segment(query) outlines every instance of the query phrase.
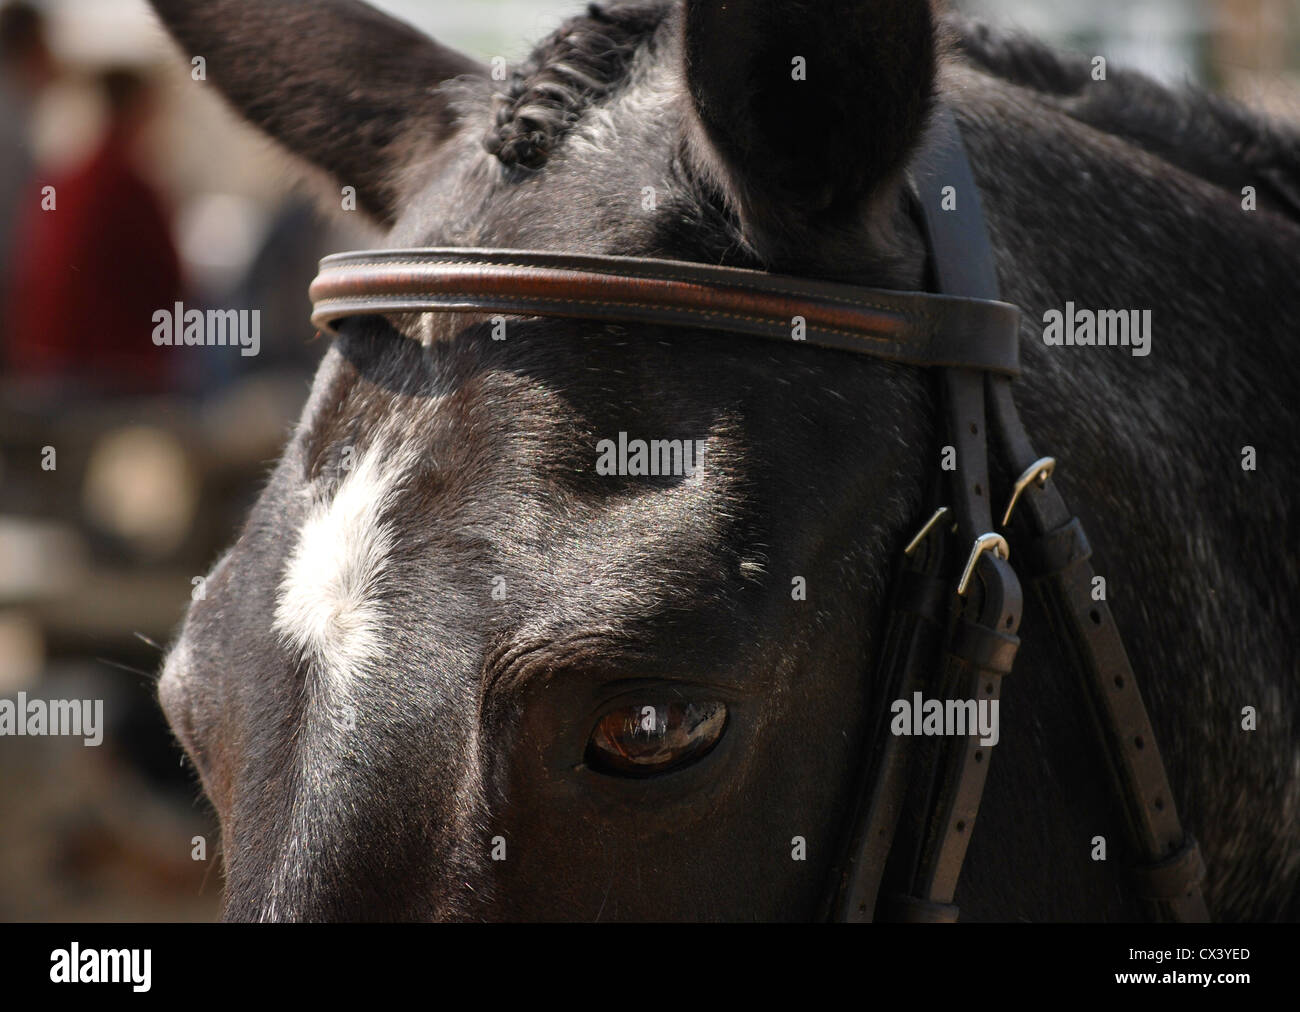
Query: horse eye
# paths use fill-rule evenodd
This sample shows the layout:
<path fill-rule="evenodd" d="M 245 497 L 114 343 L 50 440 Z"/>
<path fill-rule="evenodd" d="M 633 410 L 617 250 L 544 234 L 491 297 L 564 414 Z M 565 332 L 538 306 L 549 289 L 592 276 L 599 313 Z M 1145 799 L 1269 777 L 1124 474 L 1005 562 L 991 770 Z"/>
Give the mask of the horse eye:
<path fill-rule="evenodd" d="M 624 776 L 648 776 L 665 772 L 702 758 L 721 738 L 727 719 L 727 707 L 719 702 L 687 703 L 672 702 L 619 707 L 600 718 L 588 741 L 585 760 L 590 768 L 602 773 Z"/>

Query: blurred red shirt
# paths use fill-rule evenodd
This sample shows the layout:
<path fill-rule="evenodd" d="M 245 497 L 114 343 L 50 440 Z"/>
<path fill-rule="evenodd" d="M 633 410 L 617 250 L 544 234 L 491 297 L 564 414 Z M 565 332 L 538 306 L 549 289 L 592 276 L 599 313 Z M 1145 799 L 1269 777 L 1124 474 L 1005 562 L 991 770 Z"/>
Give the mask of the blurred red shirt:
<path fill-rule="evenodd" d="M 112 130 L 87 162 L 59 177 L 38 181 L 19 215 L 11 252 L 4 355 L 10 376 L 83 381 L 107 391 L 146 392 L 170 387 L 173 348 L 153 345 L 153 314 L 181 299 L 181 272 L 166 213 L 156 192 L 132 165 L 128 141 Z M 55 186 L 55 210 L 42 210 L 42 187 Z"/>

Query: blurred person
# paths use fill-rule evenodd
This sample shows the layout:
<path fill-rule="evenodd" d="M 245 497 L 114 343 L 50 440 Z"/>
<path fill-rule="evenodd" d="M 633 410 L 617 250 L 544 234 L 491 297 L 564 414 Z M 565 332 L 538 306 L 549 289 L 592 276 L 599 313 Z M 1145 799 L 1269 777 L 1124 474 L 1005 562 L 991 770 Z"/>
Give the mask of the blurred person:
<path fill-rule="evenodd" d="M 14 239 L 21 254 L 12 261 L 3 352 L 9 377 L 71 385 L 102 393 L 147 393 L 171 388 L 176 371 L 170 348 L 157 348 L 151 340 L 153 314 L 181 300 L 182 279 L 179 260 L 162 200 L 136 164 L 136 148 L 153 110 L 153 93 L 144 78 L 132 70 L 117 68 L 102 73 L 100 82 L 109 114 L 101 143 L 84 163 L 33 184 L 25 200 Z M 49 210 L 46 187 L 53 187 L 53 208 Z"/>
<path fill-rule="evenodd" d="M 35 167 L 32 124 L 34 108 L 38 99 L 55 78 L 55 66 L 46 39 L 46 21 L 40 10 L 22 0 L 12 0 L 0 7 L 0 284 L 8 278 L 13 234 L 21 200 L 25 195 Z M 0 287 L 0 305 L 5 292 Z"/>

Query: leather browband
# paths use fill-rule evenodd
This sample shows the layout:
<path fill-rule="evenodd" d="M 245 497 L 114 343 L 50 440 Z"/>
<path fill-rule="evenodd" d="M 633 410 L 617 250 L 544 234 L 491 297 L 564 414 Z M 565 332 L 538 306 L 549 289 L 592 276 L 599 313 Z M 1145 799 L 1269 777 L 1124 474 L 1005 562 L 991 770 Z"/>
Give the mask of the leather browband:
<path fill-rule="evenodd" d="M 1012 376 L 1019 373 L 1018 308 L 999 301 L 883 290 L 769 274 L 758 271 L 643 258 L 456 248 L 433 248 L 342 253 L 326 257 L 310 290 L 315 326 L 332 330 L 337 320 L 353 316 L 435 312 L 482 312 L 698 327 L 787 341 L 792 340 L 795 317 L 804 318 L 806 343 L 926 367 L 960 367 Z"/>

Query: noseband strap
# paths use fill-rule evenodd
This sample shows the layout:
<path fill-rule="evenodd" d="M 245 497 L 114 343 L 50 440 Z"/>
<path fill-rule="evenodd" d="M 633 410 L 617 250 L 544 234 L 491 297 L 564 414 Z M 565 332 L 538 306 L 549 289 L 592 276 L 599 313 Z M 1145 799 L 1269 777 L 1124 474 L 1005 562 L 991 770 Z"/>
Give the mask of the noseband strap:
<path fill-rule="evenodd" d="M 1056 461 L 1035 454 L 1016 411 L 1010 381 L 1018 374 L 1019 310 L 1000 300 L 994 262 L 975 181 L 952 112 L 937 107 L 929 146 L 912 169 L 913 204 L 927 238 L 934 292 L 900 292 L 737 269 L 644 258 L 465 248 L 402 249 L 344 253 L 326 257 L 311 288 L 314 324 L 329 330 L 348 317 L 425 313 L 482 313 L 663 325 L 811 344 L 937 371 L 946 439 L 957 469 L 936 477 L 924 527 L 909 541 L 895 578 L 884 636 L 868 683 L 872 718 L 856 802 L 825 909 L 842 920 L 955 921 L 955 894 L 992 757 L 976 733 L 917 740 L 891 733 L 890 703 L 924 695 L 931 699 L 994 704 L 1014 663 L 1023 606 L 1020 582 L 1010 562 L 1012 515 L 1030 536 L 1019 548 L 1069 662 L 1084 686 L 1113 788 L 1122 805 L 1134 882 L 1156 917 L 1169 920 L 1208 920 L 1200 883 L 1205 871 L 1194 838 L 1183 830 L 1135 676 L 1105 601 L 1092 600 L 1088 542 L 1051 479 Z M 1019 477 L 1003 499 L 1007 510 L 993 512 L 989 455 L 998 447 L 1007 470 Z"/>

